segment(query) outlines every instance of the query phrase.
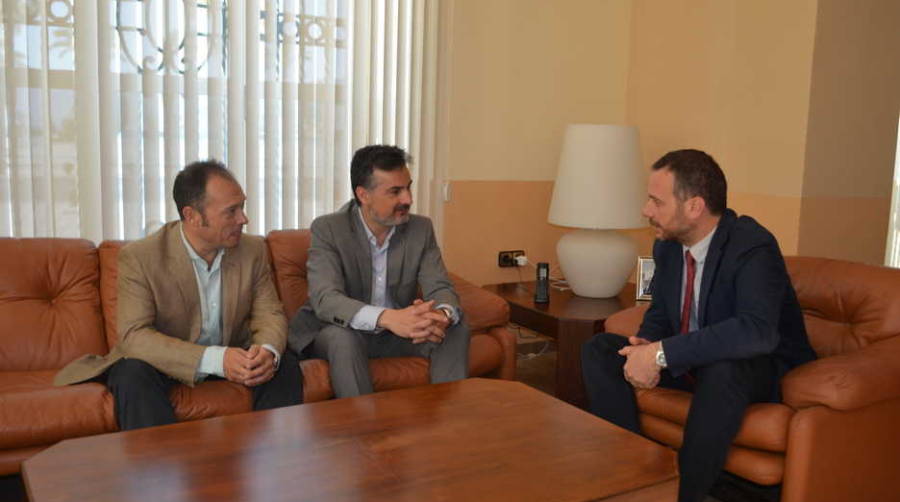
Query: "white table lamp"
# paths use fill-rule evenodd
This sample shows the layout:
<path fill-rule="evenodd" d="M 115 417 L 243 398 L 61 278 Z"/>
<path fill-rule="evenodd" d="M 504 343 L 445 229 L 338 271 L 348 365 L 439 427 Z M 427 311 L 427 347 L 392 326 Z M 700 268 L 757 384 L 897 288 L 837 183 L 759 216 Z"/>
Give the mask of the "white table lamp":
<path fill-rule="evenodd" d="M 614 230 L 619 229 L 639 228 L 647 225 L 640 211 L 646 199 L 645 175 L 641 166 L 637 127 L 631 126 L 576 124 L 567 126 L 548 218 L 551 224 L 579 229 L 563 236 L 557 244 L 557 254 L 561 269 L 574 293 L 579 296 L 605 298 L 616 296 L 621 290 L 635 266 L 637 253 L 636 245 L 632 239 Z"/>

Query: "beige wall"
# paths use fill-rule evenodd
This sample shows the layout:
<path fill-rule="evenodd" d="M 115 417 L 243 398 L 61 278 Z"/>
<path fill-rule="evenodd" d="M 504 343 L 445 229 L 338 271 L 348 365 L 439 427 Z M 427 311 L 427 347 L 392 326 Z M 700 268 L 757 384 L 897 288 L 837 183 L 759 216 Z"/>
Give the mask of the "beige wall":
<path fill-rule="evenodd" d="M 888 223 L 900 107 L 900 4 L 895 0 L 868 0 L 861 2 L 848 2 L 844 0 L 819 0 L 813 68 L 799 240 L 799 253 L 879 264 L 883 264 Z"/>
<path fill-rule="evenodd" d="M 500 250 L 523 249 L 535 260 L 555 262 L 555 243 L 565 230 L 547 224 L 547 213 L 564 127 L 571 122 L 624 123 L 626 86 L 629 61 L 631 9 L 629 0 L 451 0 L 443 7 L 452 19 L 444 36 L 448 61 L 443 85 L 447 134 L 439 138 L 452 194 L 444 209 L 443 253 L 449 269 L 479 284 L 516 280 L 520 271 L 496 267 L 497 254 Z"/>
<path fill-rule="evenodd" d="M 446 134 L 438 137 L 453 197 L 444 206 L 444 253 L 450 269 L 480 284 L 518 279 L 518 271 L 496 267 L 497 251 L 522 248 L 535 260 L 555 262 L 555 242 L 565 230 L 545 223 L 564 126 L 572 122 L 627 123 L 639 126 L 645 166 L 672 148 L 704 148 L 719 160 L 729 180 L 729 204 L 740 213 L 753 215 L 776 235 L 785 254 L 809 254 L 875 262 L 883 257 L 900 92 L 898 65 L 900 2 L 885 0 L 850 2 L 843 0 L 635 0 L 631 1 L 449 0 L 453 18 L 445 37 L 446 70 L 442 82 Z M 651 237 L 647 229 L 634 231 L 643 254 L 649 253 Z"/>
<path fill-rule="evenodd" d="M 628 120 L 640 128 L 645 161 L 649 163 L 666 152 L 677 148 L 699 148 L 715 156 L 729 180 L 729 205 L 740 213 L 750 214 L 774 232 L 786 254 L 796 253 L 801 203 L 810 78 L 815 26 L 816 0 L 779 1 L 703 0 L 674 0 L 665 2 L 638 0 L 634 2 L 633 41 L 628 92 Z"/>

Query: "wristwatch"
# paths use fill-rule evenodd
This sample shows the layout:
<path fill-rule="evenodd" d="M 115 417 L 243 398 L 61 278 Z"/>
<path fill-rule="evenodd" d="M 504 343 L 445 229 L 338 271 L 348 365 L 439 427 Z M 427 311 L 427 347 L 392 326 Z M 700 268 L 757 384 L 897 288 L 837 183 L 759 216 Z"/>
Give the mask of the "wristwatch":
<path fill-rule="evenodd" d="M 660 347 L 656 353 L 656 358 L 655 360 L 657 365 L 662 368 L 666 368 L 667 366 L 666 357 L 661 344 L 660 343 Z"/>
<path fill-rule="evenodd" d="M 442 311 L 448 320 L 448 321 L 452 322 L 453 318 L 453 314 L 449 307 L 439 307 L 438 310 Z"/>

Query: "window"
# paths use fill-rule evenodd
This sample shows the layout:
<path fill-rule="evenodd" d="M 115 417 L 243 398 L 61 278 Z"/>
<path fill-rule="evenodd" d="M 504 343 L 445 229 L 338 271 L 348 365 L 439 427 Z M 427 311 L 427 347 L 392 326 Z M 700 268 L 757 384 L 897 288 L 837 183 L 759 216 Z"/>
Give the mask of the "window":
<path fill-rule="evenodd" d="M 394 143 L 407 149 L 418 162 L 411 166 L 422 208 L 430 180 L 430 144 L 421 131 L 432 131 L 428 86 L 434 83 L 435 38 L 426 29 L 436 25 L 436 1 L 428 0 L 33 0 L 0 4 L 0 31 L 5 42 L 0 58 L 0 235 L 82 237 L 93 239 L 137 239 L 165 221 L 178 218 L 170 193 L 174 177 L 186 163 L 211 156 L 226 161 L 248 193 L 249 232 L 261 234 L 271 229 L 305 227 L 317 216 L 333 211 L 350 198 L 349 165 L 353 150 L 369 143 Z"/>

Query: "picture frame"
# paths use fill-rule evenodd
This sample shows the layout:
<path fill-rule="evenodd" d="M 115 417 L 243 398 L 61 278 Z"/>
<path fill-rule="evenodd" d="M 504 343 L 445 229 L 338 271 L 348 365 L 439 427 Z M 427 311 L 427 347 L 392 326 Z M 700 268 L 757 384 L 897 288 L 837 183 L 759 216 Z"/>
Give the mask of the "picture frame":
<path fill-rule="evenodd" d="M 655 270 L 655 263 L 652 256 L 639 256 L 638 259 L 636 277 L 637 275 L 636 286 L 636 300 L 649 301 L 652 299 L 651 289 L 652 280 Z"/>

